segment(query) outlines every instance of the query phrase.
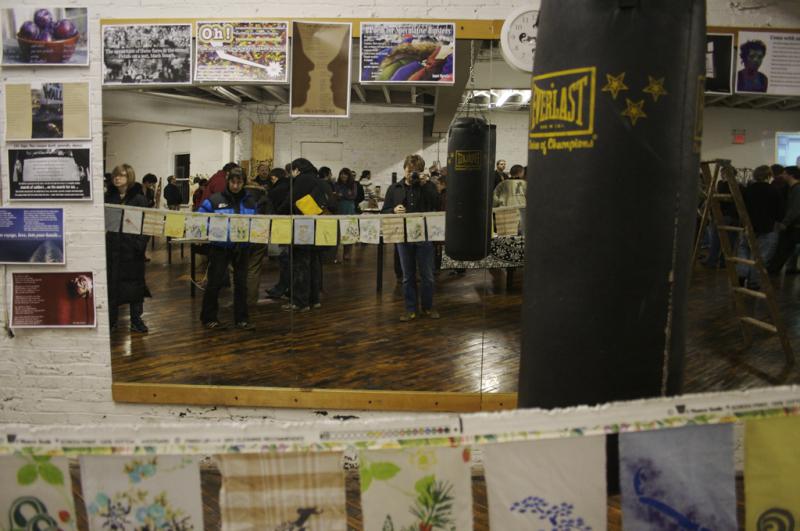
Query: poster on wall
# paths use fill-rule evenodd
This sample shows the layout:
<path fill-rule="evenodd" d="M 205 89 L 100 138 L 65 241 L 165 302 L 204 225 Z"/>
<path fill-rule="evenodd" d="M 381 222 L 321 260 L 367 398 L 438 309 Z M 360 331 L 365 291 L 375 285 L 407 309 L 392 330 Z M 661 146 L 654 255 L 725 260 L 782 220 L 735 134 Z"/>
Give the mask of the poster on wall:
<path fill-rule="evenodd" d="M 87 7 L 19 7 L 0 10 L 2 24 L 2 66 L 84 66 L 88 65 Z"/>
<path fill-rule="evenodd" d="M 286 83 L 288 79 L 287 67 L 288 49 L 288 24 L 283 22 L 240 21 L 224 21 L 220 22 L 197 22 L 195 53 L 196 60 L 195 81 L 202 82 L 271 82 Z"/>
<path fill-rule="evenodd" d="M 44 139 L 66 139 L 73 140 L 90 139 L 89 101 L 89 83 L 55 83 L 34 82 L 23 84 L 5 84 L 6 135 L 7 141 L 22 141 Z"/>
<path fill-rule="evenodd" d="M 349 117 L 350 93 L 351 23 L 315 23 L 293 22 L 292 57 L 290 93 L 290 117 L 318 117 L 345 118 Z"/>
<path fill-rule="evenodd" d="M 93 274 L 89 272 L 16 273 L 12 273 L 13 290 L 11 316 L 11 328 L 52 328 L 75 327 L 88 328 L 96 326 L 96 313 L 94 291 Z"/>
<path fill-rule="evenodd" d="M 63 208 L 0 208 L 0 264 L 65 264 L 64 225 Z"/>
<path fill-rule="evenodd" d="M 793 96 L 800 95 L 800 34 L 796 33 L 764 32 L 760 31 L 739 31 L 737 42 L 737 58 L 736 93 L 759 93 L 772 95 Z"/>
<path fill-rule="evenodd" d="M 706 50 L 705 71 L 706 79 L 705 92 L 717 94 L 732 94 L 732 83 L 734 67 L 734 34 L 717 34 L 711 33 L 706 35 Z"/>
<path fill-rule="evenodd" d="M 127 24 L 125 25 L 104 25 L 102 29 L 103 41 L 103 85 L 144 84 L 190 84 L 192 80 L 192 24 Z"/>
<path fill-rule="evenodd" d="M 455 39 L 455 23 L 406 23 L 380 22 L 380 23 L 361 23 L 361 49 L 360 82 L 365 83 L 434 84 L 449 85 L 454 83 Z"/>
<path fill-rule="evenodd" d="M 15 144 L 6 151 L 9 171 L 9 199 L 14 200 L 40 200 L 44 201 L 57 200 L 80 200 L 91 199 L 91 164 L 90 143 L 37 143 L 35 144 Z"/>

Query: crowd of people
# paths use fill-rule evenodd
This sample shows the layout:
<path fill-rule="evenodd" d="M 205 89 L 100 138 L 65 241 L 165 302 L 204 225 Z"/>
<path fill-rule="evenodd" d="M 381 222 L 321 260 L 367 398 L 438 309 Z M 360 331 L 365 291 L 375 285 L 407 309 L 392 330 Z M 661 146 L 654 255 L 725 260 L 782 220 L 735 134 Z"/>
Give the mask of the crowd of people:
<path fill-rule="evenodd" d="M 800 272 L 797 265 L 798 249 L 800 242 L 800 185 L 800 170 L 797 165 L 784 167 L 775 163 L 771 166 L 763 165 L 753 169 L 751 182 L 738 184 L 754 231 L 759 253 L 770 275 L 778 275 L 785 268 L 787 275 Z M 708 227 L 709 253 L 703 264 L 710 268 L 725 267 L 725 258 L 721 252 L 718 233 L 715 227 Z M 740 285 L 755 290 L 761 289 L 761 280 L 754 266 L 739 263 L 736 267 Z M 750 259 L 752 255 L 747 239 L 739 236 L 737 232 L 729 232 L 732 247 L 740 258 Z M 724 223 L 732 227 L 742 224 L 734 203 L 721 203 L 721 211 Z M 738 171 L 730 165 L 722 168 L 723 177 L 717 185 L 717 193 L 724 194 L 730 193 L 727 176 L 735 177 Z"/>
<path fill-rule="evenodd" d="M 241 167 L 231 161 L 209 178 L 195 178 L 196 189 L 191 198 L 192 210 L 207 213 L 266 215 L 303 214 L 297 204 L 302 197 L 311 196 L 324 214 L 357 215 L 365 211 L 376 213 L 419 213 L 445 210 L 447 198 L 447 170 L 436 163 L 428 168 L 420 155 L 408 155 L 404 161 L 402 178 L 388 187 L 383 201 L 379 200 L 380 186 L 373 185 L 371 171 L 363 170 L 359 179 L 351 168 L 341 168 L 335 177 L 329 167 L 317 167 L 307 159 L 299 158 L 282 168 L 259 164 L 251 180 L 246 178 Z M 209 258 L 206 276 L 200 287 L 204 290 L 200 319 L 204 327 L 214 330 L 223 327 L 218 315 L 220 290 L 232 282 L 234 327 L 252 331 L 248 309 L 259 301 L 261 273 L 268 245 L 247 242 L 211 241 L 202 252 Z M 351 244 L 331 249 L 309 245 L 281 245 L 277 260 L 279 271 L 277 282 L 266 291 L 267 298 L 284 300 L 283 310 L 301 313 L 322 307 L 320 296 L 323 262 L 348 262 L 353 254 Z M 144 297 L 150 295 L 144 280 L 145 251 L 149 237 L 109 232 L 107 236 L 110 286 L 109 291 L 112 325 L 116 324 L 117 307 L 121 304 L 130 303 L 132 332 L 148 332 L 142 317 Z M 426 241 L 396 244 L 398 278 L 402 283 L 404 309 L 399 320 L 406 322 L 421 317 L 437 319 L 440 315 L 433 307 L 435 258 L 442 246 Z M 136 182 L 133 167 L 122 165 L 106 177 L 106 202 L 158 208 L 161 200 L 158 177 L 146 173 L 141 184 Z M 525 206 L 525 168 L 516 164 L 506 173 L 506 162 L 501 160 L 496 164 L 493 204 L 497 206 Z M 169 210 L 179 210 L 183 200 L 174 176 L 169 176 L 162 196 Z"/>

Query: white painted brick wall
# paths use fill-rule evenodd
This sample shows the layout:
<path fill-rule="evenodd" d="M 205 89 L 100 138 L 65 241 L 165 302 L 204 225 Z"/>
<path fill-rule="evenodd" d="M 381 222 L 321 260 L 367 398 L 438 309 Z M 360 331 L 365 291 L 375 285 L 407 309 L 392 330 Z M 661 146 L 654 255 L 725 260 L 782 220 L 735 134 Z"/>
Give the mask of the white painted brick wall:
<path fill-rule="evenodd" d="M 70 0 L 69 4 L 90 6 L 91 66 L 87 69 L 4 69 L 0 76 L 3 82 L 22 82 L 38 79 L 61 81 L 82 79 L 90 82 L 93 141 L 94 202 L 64 204 L 68 231 L 68 265 L 64 269 L 94 271 L 99 325 L 95 330 L 20 330 L 13 339 L 0 332 L 0 422 L 60 423 L 75 424 L 94 422 L 153 422 L 181 417 L 185 420 L 264 418 L 297 419 L 313 417 L 312 411 L 155 406 L 116 404 L 111 401 L 110 357 L 107 325 L 103 227 L 102 188 L 102 120 L 100 76 L 100 18 L 232 17 L 311 17 L 502 18 L 513 8 L 526 3 L 506 0 L 414 0 L 402 2 L 379 0 L 349 0 L 340 2 L 313 0 L 279 0 L 267 3 L 257 0 L 244 0 L 226 4 L 223 13 L 217 0 L 144 0 L 133 2 L 110 0 L 88 0 L 81 2 Z M 710 0 L 708 24 L 725 25 L 788 27 L 800 27 L 800 3 L 795 0 L 764 2 L 757 0 Z M 22 268 L 1 269 L 6 280 L 0 283 L 0 300 L 5 301 L 0 310 L 0 319 L 5 321 L 11 272 Z M 505 142 L 497 154 L 513 161 L 523 156 L 514 150 L 505 151 Z M 5 116 L 4 94 L 0 88 L 0 116 Z M 7 167 L 2 163 L 2 180 L 7 180 Z M 34 0 L 22 0 L 21 4 L 38 5 Z M 13 5 L 7 0 L 2 0 L 3 8 Z M 8 191 L 3 189 L 3 203 L 7 201 Z M 0 132 L 0 144 L 4 144 L 4 132 Z M 422 150 L 421 139 L 415 144 Z"/>

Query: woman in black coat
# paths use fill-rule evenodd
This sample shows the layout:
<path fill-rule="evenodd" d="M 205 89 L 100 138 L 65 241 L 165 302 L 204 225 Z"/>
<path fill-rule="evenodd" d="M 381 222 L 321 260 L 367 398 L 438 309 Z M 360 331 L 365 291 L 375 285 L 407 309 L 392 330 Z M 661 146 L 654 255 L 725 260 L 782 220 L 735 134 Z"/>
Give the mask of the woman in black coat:
<path fill-rule="evenodd" d="M 145 236 L 116 232 L 106 232 L 106 249 L 110 324 L 112 331 L 117 326 L 118 306 L 126 303 L 130 305 L 130 331 L 145 333 L 149 330 L 142 319 L 144 296 L 149 298 L 150 294 L 145 282 L 145 250 L 149 238 Z M 105 195 L 105 203 L 141 207 L 147 207 L 147 201 L 141 192 L 141 186 L 135 182 L 135 173 L 131 165 L 123 164 L 113 168 L 111 179 L 111 185 Z"/>

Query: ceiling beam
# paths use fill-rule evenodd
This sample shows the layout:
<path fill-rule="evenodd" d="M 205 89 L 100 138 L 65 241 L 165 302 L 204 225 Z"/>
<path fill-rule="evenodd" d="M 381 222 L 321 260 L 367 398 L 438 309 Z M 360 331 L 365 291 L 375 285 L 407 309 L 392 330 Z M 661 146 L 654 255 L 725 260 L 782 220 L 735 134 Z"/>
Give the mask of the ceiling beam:
<path fill-rule="evenodd" d="M 261 89 L 270 94 L 275 98 L 282 104 L 288 104 L 289 94 L 288 90 L 282 87 L 267 85 L 258 85 Z"/>
<path fill-rule="evenodd" d="M 358 98 L 362 103 L 366 103 L 367 100 L 365 92 L 363 87 L 359 84 L 354 84 L 353 87 L 355 93 Z"/>
<path fill-rule="evenodd" d="M 262 94 L 264 94 L 255 87 L 251 86 L 242 86 L 238 85 L 236 86 L 230 86 L 231 89 L 236 92 L 247 97 L 257 103 L 260 103 L 264 101 Z"/>
<path fill-rule="evenodd" d="M 198 86 L 197 88 L 215 96 L 216 97 L 229 102 L 241 105 L 242 101 L 241 97 L 237 96 L 230 91 L 223 87 L 215 86 L 208 87 L 206 86 Z"/>
<path fill-rule="evenodd" d="M 391 99 L 391 95 L 389 90 L 387 86 L 383 84 L 382 88 L 384 96 L 385 99 L 387 104 L 391 104 L 392 103 Z"/>

